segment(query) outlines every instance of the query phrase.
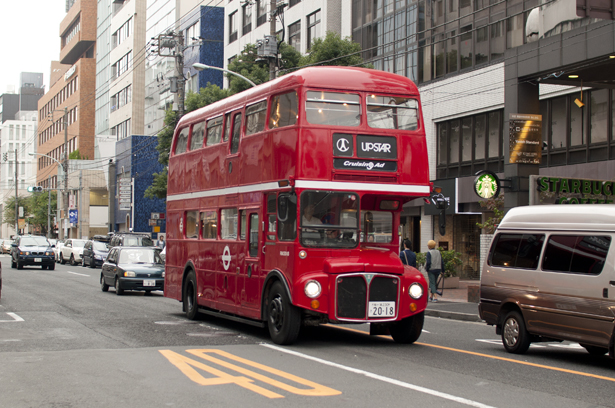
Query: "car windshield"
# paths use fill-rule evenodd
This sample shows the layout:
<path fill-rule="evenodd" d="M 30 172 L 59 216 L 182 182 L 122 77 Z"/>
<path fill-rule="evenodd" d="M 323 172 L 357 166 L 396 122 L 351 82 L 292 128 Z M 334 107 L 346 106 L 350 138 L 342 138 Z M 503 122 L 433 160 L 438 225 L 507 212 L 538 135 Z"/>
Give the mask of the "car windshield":
<path fill-rule="evenodd" d="M 148 237 L 139 237 L 126 236 L 124 239 L 123 245 L 126 246 L 142 246 L 146 247 L 150 246 L 154 246 L 154 242 Z"/>
<path fill-rule="evenodd" d="M 75 247 L 84 247 L 84 246 L 86 242 L 85 240 L 73 240 L 72 242 L 72 246 Z"/>
<path fill-rule="evenodd" d="M 149 263 L 164 264 L 159 254 L 160 252 L 159 250 L 151 249 L 133 248 L 128 249 L 123 249 L 120 253 L 119 260 L 118 264 L 142 264 Z"/>
<path fill-rule="evenodd" d="M 20 242 L 20 246 L 49 246 L 49 243 L 45 237 L 23 237 Z"/>
<path fill-rule="evenodd" d="M 93 241 L 93 249 L 100 251 L 108 251 L 108 244 L 106 243 L 97 241 Z"/>

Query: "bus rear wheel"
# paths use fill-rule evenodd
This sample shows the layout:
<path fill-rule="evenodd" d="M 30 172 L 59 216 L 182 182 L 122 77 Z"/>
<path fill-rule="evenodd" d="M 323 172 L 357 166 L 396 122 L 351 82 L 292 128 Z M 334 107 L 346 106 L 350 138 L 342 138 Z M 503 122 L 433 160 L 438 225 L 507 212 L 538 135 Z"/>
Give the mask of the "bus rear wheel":
<path fill-rule="evenodd" d="M 267 303 L 267 320 L 269 332 L 272 339 L 275 343 L 282 345 L 292 344 L 297 339 L 301 324 L 301 314 L 300 310 L 291 304 L 288 296 L 282 284 L 278 281 L 273 284 L 270 290 Z"/>
<path fill-rule="evenodd" d="M 395 342 L 403 344 L 411 344 L 418 340 L 421 334 L 424 322 L 424 312 L 408 317 L 398 322 L 392 323 L 388 330 Z"/>
<path fill-rule="evenodd" d="M 184 284 L 183 295 L 183 307 L 187 318 L 191 320 L 195 320 L 199 317 L 197 298 L 197 287 L 196 278 L 194 272 L 190 271 L 187 276 L 186 280 Z"/>

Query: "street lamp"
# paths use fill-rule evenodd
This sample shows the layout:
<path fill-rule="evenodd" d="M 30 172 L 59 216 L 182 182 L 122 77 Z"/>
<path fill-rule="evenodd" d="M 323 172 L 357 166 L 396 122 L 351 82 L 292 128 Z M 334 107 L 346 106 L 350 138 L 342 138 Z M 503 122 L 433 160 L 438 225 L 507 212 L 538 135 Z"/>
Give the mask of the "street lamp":
<path fill-rule="evenodd" d="M 239 77 L 243 79 L 248 82 L 251 86 L 256 86 L 256 84 L 249 79 L 242 75 L 232 71 L 218 67 L 207 65 L 200 63 L 195 63 L 191 65 L 194 68 L 198 71 L 202 71 L 206 69 L 212 69 L 222 71 Z"/>
<path fill-rule="evenodd" d="M 28 155 L 32 156 L 36 155 L 46 157 L 54 161 L 59 164 L 57 165 L 62 167 L 65 174 L 64 192 L 63 197 L 63 202 L 65 199 L 65 206 L 67 209 L 68 199 L 68 182 L 67 169 L 63 166 L 61 162 L 51 156 L 39 153 L 29 152 Z M 50 200 L 51 202 L 50 189 L 49 192 L 48 216 L 48 239 L 50 234 Z M 66 211 L 64 215 L 66 218 Z M 62 228 L 59 229 L 62 230 Z"/>

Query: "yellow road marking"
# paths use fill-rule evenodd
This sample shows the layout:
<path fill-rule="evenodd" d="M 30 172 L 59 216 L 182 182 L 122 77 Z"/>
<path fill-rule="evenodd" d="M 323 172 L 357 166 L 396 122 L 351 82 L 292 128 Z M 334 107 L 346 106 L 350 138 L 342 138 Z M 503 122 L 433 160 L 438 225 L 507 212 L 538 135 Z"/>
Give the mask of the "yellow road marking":
<path fill-rule="evenodd" d="M 430 344 L 419 342 L 414 344 L 435 348 L 466 354 L 478 356 L 508 362 L 535 367 L 577 375 L 599 379 L 608 381 L 615 382 L 615 378 L 603 376 L 572 370 L 550 366 L 528 362 L 502 357 L 464 350 L 449 347 Z M 326 324 L 325 326 L 337 329 L 340 329 L 369 335 L 369 333 L 360 330 Z M 390 338 L 390 336 L 377 336 L 384 338 Z"/>
<path fill-rule="evenodd" d="M 244 375 L 245 376 L 234 376 L 212 367 L 169 350 L 159 350 L 167 359 L 191 380 L 198 384 L 206 386 L 213 385 L 229 384 L 233 383 L 269 398 L 285 398 L 283 396 L 254 384 L 252 379 L 245 377 L 247 376 L 270 385 L 298 395 L 311 396 L 330 396 L 342 394 L 341 392 L 333 389 L 296 376 L 234 355 L 221 350 L 209 349 L 195 349 L 186 351 L 200 358 Z M 224 357 L 258 369 L 308 387 L 304 389 L 295 387 L 214 357 L 210 354 L 217 354 Z M 214 378 L 205 378 L 192 367 L 198 368 L 215 376 Z"/>

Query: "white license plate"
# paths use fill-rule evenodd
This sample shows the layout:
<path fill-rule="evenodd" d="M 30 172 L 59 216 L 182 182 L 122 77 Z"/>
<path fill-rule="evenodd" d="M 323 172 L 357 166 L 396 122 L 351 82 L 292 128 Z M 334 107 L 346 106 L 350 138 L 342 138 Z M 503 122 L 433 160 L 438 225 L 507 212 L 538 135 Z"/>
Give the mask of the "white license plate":
<path fill-rule="evenodd" d="M 395 317 L 395 302 L 369 302 L 369 306 L 368 317 Z"/>
<path fill-rule="evenodd" d="M 42 258 L 35 258 L 34 261 L 38 263 L 42 262 Z"/>
<path fill-rule="evenodd" d="M 143 282 L 143 286 L 152 286 L 152 287 L 156 285 L 156 281 L 154 280 L 144 280 Z"/>

